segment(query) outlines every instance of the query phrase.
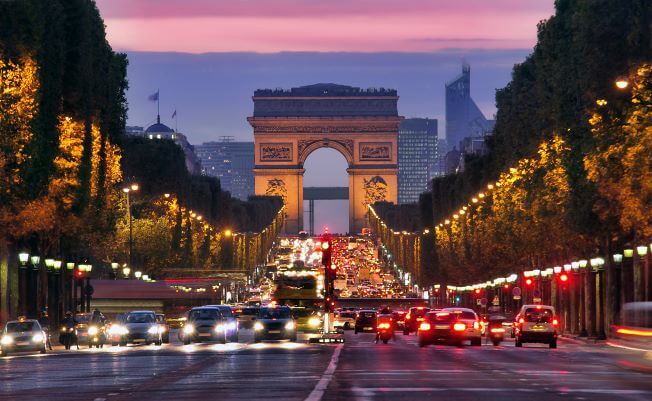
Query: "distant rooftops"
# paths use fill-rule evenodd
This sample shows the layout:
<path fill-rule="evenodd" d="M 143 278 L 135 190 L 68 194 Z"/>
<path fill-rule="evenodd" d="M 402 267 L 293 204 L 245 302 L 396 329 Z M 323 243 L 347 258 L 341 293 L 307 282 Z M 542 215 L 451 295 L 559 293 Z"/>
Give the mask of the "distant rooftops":
<path fill-rule="evenodd" d="M 290 90 L 280 88 L 274 89 L 259 89 L 254 92 L 254 97 L 343 97 L 350 96 L 352 97 L 363 96 L 367 97 L 372 96 L 385 97 L 389 96 L 394 97 L 398 95 L 396 89 L 376 88 L 361 89 L 361 88 L 335 84 L 331 83 L 320 83 L 318 84 L 304 86 L 288 89 Z"/>

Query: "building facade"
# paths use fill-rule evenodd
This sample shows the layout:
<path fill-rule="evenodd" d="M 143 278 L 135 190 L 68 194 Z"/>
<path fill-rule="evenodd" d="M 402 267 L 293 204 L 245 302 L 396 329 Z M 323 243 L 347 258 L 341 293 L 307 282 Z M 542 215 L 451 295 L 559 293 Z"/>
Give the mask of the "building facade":
<path fill-rule="evenodd" d="M 368 206 L 378 201 L 397 202 L 397 140 L 398 128 L 402 117 L 398 115 L 398 95 L 396 90 L 380 88 L 362 89 L 338 84 L 316 84 L 284 90 L 274 90 L 264 89 L 255 91 L 253 98 L 254 106 L 253 116 L 247 119 L 254 129 L 255 149 L 255 192 L 259 195 L 274 195 L 283 197 L 286 209 L 286 232 L 293 233 L 303 230 L 303 186 L 304 162 L 313 151 L 327 146 L 338 151 L 347 159 L 349 179 L 349 231 L 356 233 L 366 226 Z"/>
<path fill-rule="evenodd" d="M 483 137 L 490 134 L 495 124 L 495 120 L 488 120 L 483 114 L 470 96 L 470 64 L 464 63 L 462 69 L 462 74 L 445 84 L 446 121 L 446 138 L 448 145 L 448 150 L 456 149 L 460 150 L 460 144 L 466 137 Z"/>
<path fill-rule="evenodd" d="M 184 134 L 176 132 L 164 124 L 160 123 L 160 116 L 157 116 L 157 122 L 146 129 L 139 126 L 127 126 L 125 132 L 128 136 L 136 136 L 154 140 L 166 139 L 174 141 L 183 151 L 185 156 L 186 168 L 191 175 L 197 175 L 201 173 L 201 166 L 198 158 L 192 145 L 188 142 L 187 138 Z"/>
<path fill-rule="evenodd" d="M 222 189 L 230 192 L 233 197 L 243 200 L 254 194 L 254 177 L 253 173 L 254 163 L 254 142 L 239 142 L 233 141 L 233 137 L 221 137 L 220 141 L 206 142 L 200 145 L 195 145 L 196 152 L 201 162 L 202 174 L 216 177 L 220 179 Z"/>
<path fill-rule="evenodd" d="M 437 119 L 419 118 L 404 119 L 400 125 L 398 133 L 398 203 L 410 203 L 417 202 L 420 194 L 429 190 L 429 182 L 438 172 L 438 123 Z"/>

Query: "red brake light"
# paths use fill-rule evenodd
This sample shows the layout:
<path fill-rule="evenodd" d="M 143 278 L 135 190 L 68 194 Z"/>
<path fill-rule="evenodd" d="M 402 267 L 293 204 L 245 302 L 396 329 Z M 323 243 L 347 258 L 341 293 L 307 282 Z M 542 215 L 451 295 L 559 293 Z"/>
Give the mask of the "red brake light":
<path fill-rule="evenodd" d="M 456 331 L 465 331 L 466 329 L 466 324 L 462 323 L 455 323 L 453 326 L 453 330 Z"/>
<path fill-rule="evenodd" d="M 518 322 L 521 324 L 525 323 L 524 322 L 524 319 L 522 318 L 520 318 Z"/>
<path fill-rule="evenodd" d="M 554 318 L 556 319 L 553 319 L 553 324 L 554 326 L 558 326 L 559 324 L 559 323 L 558 319 Z"/>
<path fill-rule="evenodd" d="M 476 320 L 473 324 L 473 328 L 475 329 L 479 329 L 480 327 L 480 323 L 477 321 Z"/>
<path fill-rule="evenodd" d="M 431 329 L 431 325 L 430 324 L 426 322 L 422 322 L 419 327 L 418 330 L 423 331 L 427 331 Z"/>
<path fill-rule="evenodd" d="M 407 313 L 406 317 L 404 317 L 408 320 L 412 319 L 411 318 L 411 313 Z"/>

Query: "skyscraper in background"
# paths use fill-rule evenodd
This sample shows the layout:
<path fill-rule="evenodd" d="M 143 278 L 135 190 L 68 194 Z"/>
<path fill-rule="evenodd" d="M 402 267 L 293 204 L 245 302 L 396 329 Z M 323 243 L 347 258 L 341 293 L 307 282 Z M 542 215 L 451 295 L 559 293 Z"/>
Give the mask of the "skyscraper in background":
<path fill-rule="evenodd" d="M 428 191 L 430 179 L 438 173 L 438 123 L 437 119 L 419 118 L 412 118 L 401 121 L 398 134 L 398 203 L 405 203 L 417 202 L 421 193 Z"/>
<path fill-rule="evenodd" d="M 449 151 L 453 149 L 461 150 L 460 143 L 466 138 L 481 138 L 491 133 L 495 124 L 495 120 L 488 120 L 483 114 L 470 96 L 470 65 L 464 61 L 462 68 L 462 74 L 445 84 L 446 122 L 446 138 Z"/>
<path fill-rule="evenodd" d="M 200 145 L 195 145 L 195 149 L 196 153 L 200 159 L 202 168 L 202 174 L 216 177 L 220 179 L 222 189 L 230 192 L 233 197 L 244 200 L 254 193 L 254 178 L 253 174 L 254 162 L 254 142 L 234 142 L 231 136 L 220 137 L 220 141 L 214 142 L 206 142 Z"/>

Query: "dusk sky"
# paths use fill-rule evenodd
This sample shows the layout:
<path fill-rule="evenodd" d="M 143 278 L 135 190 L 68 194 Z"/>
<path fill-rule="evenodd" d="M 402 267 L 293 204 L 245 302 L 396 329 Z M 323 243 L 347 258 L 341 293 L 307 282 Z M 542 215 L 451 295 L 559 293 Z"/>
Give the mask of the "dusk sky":
<path fill-rule="evenodd" d="M 382 87 L 398 89 L 400 114 L 406 117 L 430 117 L 439 119 L 439 136 L 445 135 L 444 83 L 460 74 L 462 59 L 471 63 L 471 95 L 488 118 L 495 114 L 494 91 L 508 83 L 513 65 L 524 60 L 536 42 L 537 24 L 554 13 L 554 0 L 253 0 L 95 0 L 106 23 L 108 39 L 114 50 L 127 52 L 129 59 L 129 125 L 147 126 L 156 120 L 156 105 L 147 101 L 148 96 L 160 89 L 162 121 L 174 128 L 171 112 L 177 110 L 179 131 L 185 133 L 193 144 L 214 140 L 223 135 L 234 136 L 238 140 L 253 140 L 252 130 L 245 120 L 253 111 L 252 94 L 258 88 L 286 88 L 323 82 L 330 82 L 365 88 Z M 346 163 L 325 150 L 314 154 L 307 160 L 306 185 L 347 185 Z M 317 226 L 328 223 L 337 231 L 347 214 L 337 217 L 341 222 L 320 221 L 325 215 L 317 213 Z M 319 174 L 326 169 L 337 174 Z"/>

